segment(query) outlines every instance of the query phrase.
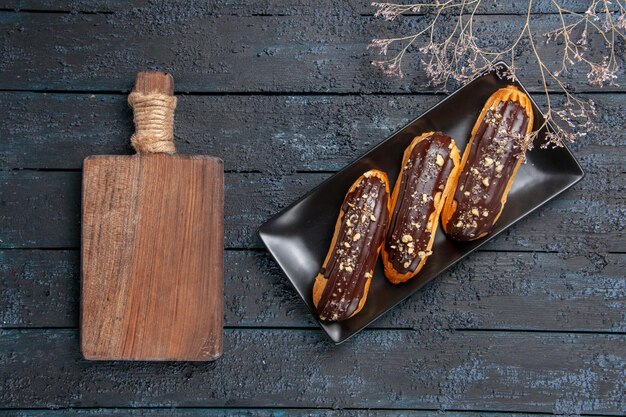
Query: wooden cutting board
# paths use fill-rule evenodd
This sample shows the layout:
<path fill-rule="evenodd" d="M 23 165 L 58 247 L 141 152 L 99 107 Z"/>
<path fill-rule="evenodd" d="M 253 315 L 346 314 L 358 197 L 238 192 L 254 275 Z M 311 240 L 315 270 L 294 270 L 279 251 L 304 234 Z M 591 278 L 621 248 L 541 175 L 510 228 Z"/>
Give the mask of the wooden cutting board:
<path fill-rule="evenodd" d="M 215 157 L 175 155 L 173 143 L 173 114 L 175 106 L 173 79 L 169 74 L 157 72 L 138 73 L 129 101 L 134 110 L 136 131 L 132 143 L 138 153 L 131 156 L 92 156 L 85 159 L 83 168 L 81 345 L 84 358 L 92 360 L 214 360 L 222 354 L 223 335 L 223 162 Z"/>

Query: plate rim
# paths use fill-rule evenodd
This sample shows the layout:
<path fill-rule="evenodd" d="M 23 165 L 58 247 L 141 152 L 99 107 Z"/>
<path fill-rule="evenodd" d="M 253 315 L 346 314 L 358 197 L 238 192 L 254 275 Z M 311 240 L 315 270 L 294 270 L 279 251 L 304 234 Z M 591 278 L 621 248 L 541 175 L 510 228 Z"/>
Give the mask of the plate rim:
<path fill-rule="evenodd" d="M 483 77 L 493 74 L 501 78 L 496 71 L 500 69 L 508 70 L 511 68 L 503 61 L 497 61 L 492 68 L 479 74 L 410 121 L 395 130 L 384 139 L 357 156 L 350 162 L 316 186 L 273 215 L 256 229 L 256 233 L 273 259 L 278 265 L 290 284 L 296 291 L 319 326 L 330 340 L 336 345 L 341 344 L 365 329 L 382 316 L 419 291 L 430 282 L 505 231 L 544 205 L 583 180 L 586 174 L 580 163 L 564 142 L 561 147 L 567 152 L 579 171 L 566 186 L 543 201 L 533 206 L 506 227 L 497 232 L 488 234 L 481 242 L 444 268 L 440 270 L 430 279 L 416 286 L 413 290 L 408 292 L 387 308 L 377 313 L 363 326 L 346 337 L 337 339 L 332 336 L 327 330 L 306 301 L 303 295 L 293 281 L 287 274 L 282 264 L 264 237 L 267 233 L 264 229 L 271 223 L 322 187 L 344 171 L 359 162 L 363 157 L 389 141 L 399 132 L 420 120 L 424 115 L 430 112 L 463 90 L 470 84 Z M 535 108 L 540 109 L 539 105 L 517 77 L 512 83 L 521 88 L 530 99 Z M 548 121 L 544 130 L 556 131 L 552 122 Z"/>

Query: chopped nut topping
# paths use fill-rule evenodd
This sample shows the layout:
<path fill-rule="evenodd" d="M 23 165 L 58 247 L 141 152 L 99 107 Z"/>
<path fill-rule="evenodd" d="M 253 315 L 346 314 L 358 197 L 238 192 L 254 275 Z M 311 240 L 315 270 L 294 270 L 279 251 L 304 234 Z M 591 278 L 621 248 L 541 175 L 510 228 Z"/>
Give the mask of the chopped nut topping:
<path fill-rule="evenodd" d="M 353 272 L 353 268 L 351 266 L 347 266 L 346 265 L 345 270 L 350 273 Z"/>
<path fill-rule="evenodd" d="M 339 267 L 340 271 L 344 269 L 344 264 L 342 263 L 340 263 Z"/>
<path fill-rule="evenodd" d="M 463 225 L 462 221 L 460 219 L 457 224 L 454 226 L 458 227 L 462 227 Z"/>
<path fill-rule="evenodd" d="M 346 248 L 350 248 L 351 246 L 348 242 L 344 242 L 344 245 Z"/>
<path fill-rule="evenodd" d="M 485 177 L 487 178 L 484 178 L 482 182 L 485 187 L 488 187 L 489 185 L 489 178 Z"/>
<path fill-rule="evenodd" d="M 486 112 L 485 118 L 485 122 L 491 126 L 494 127 L 498 124 L 498 121 L 502 119 L 502 115 L 496 112 L 497 109 L 495 107 L 490 109 Z"/>
<path fill-rule="evenodd" d="M 376 220 L 376 216 L 375 218 L 374 214 L 370 214 L 370 220 L 375 222 Z"/>
<path fill-rule="evenodd" d="M 373 275 L 369 272 L 367 272 L 364 274 L 365 278 L 371 278 L 372 276 Z"/>
<path fill-rule="evenodd" d="M 484 217 L 487 217 L 489 213 L 488 210 L 484 210 L 482 214 Z"/>
<path fill-rule="evenodd" d="M 503 164 L 500 164 L 496 163 L 495 171 L 499 173 L 501 172 L 503 168 Z"/>
<path fill-rule="evenodd" d="M 493 163 L 493 159 L 489 157 L 485 157 L 484 161 L 484 165 L 487 167 L 492 165 Z"/>
<path fill-rule="evenodd" d="M 422 258 L 426 257 L 426 252 L 423 251 L 419 251 L 418 254 L 419 257 Z"/>
<path fill-rule="evenodd" d="M 349 217 L 346 222 L 346 224 L 348 227 L 352 227 L 353 225 L 350 220 Z"/>
<path fill-rule="evenodd" d="M 407 249 L 407 253 L 409 254 L 413 254 L 414 252 L 414 247 L 410 247 Z"/>
<path fill-rule="evenodd" d="M 390 245 L 391 250 L 392 249 L 396 249 L 398 247 L 395 245 Z"/>
<path fill-rule="evenodd" d="M 356 233 L 353 237 L 353 241 L 355 241 L 359 240 L 361 236 L 360 233 Z"/>
<path fill-rule="evenodd" d="M 403 235 L 401 239 L 403 243 L 407 243 L 412 241 L 413 240 L 411 236 L 407 234 L 408 235 Z"/>
<path fill-rule="evenodd" d="M 410 261 L 406 261 L 405 263 L 404 261 L 404 265 L 403 263 L 404 268 L 408 268 L 409 267 L 411 263 Z"/>
<path fill-rule="evenodd" d="M 365 223 L 365 222 L 367 218 L 367 217 L 364 213 L 361 218 L 361 223 Z"/>
<path fill-rule="evenodd" d="M 472 208 L 471 211 L 472 214 L 476 216 L 479 216 L 480 214 L 478 209 L 476 208 Z"/>
<path fill-rule="evenodd" d="M 464 194 L 465 196 L 469 196 L 470 194 L 470 192 L 469 191 L 465 191 Z"/>
<path fill-rule="evenodd" d="M 436 164 L 439 166 L 443 166 L 444 162 L 444 161 L 443 157 L 439 154 L 437 154 L 436 159 Z"/>

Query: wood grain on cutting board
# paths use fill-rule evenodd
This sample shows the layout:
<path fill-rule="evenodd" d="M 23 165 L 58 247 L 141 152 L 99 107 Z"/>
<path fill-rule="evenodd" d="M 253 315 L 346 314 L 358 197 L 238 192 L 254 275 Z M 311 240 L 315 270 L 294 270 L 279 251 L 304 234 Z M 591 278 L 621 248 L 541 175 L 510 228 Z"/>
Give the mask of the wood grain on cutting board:
<path fill-rule="evenodd" d="M 93 156 L 85 159 L 83 169 L 81 345 L 85 358 L 95 360 L 211 360 L 221 356 L 223 341 L 223 162 L 213 157 L 141 152 L 132 156 Z M 173 95 L 173 81 L 169 75 L 161 73 L 139 73 L 134 91 Z"/>

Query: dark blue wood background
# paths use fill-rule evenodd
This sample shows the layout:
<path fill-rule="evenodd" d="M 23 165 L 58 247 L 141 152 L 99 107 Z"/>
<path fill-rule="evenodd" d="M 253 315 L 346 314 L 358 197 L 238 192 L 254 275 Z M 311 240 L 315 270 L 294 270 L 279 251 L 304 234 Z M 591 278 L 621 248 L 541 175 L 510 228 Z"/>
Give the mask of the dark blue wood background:
<path fill-rule="evenodd" d="M 350 341 L 336 347 L 327 341 L 253 232 L 267 218 L 444 97 L 428 85 L 414 53 L 408 54 L 405 79 L 386 79 L 368 63 L 374 58 L 365 46 L 373 37 L 408 34 L 422 23 L 417 15 L 390 24 L 373 17 L 368 1 L 300 0 L 218 0 L 205 2 L 0 0 L 0 116 L 0 414 L 14 416 L 323 416 L 450 416 L 567 414 L 620 415 L 626 413 L 626 162 L 626 86 L 590 87 L 583 72 L 573 72 L 567 82 L 582 97 L 595 99 L 599 110 L 598 129 L 572 147 L 588 175 L 581 183 L 519 223 Z M 81 359 L 78 342 L 80 177 L 82 159 L 89 154 L 128 154 L 132 123 L 126 100 L 137 70 L 162 69 L 175 75 L 178 98 L 176 137 L 179 152 L 217 155 L 226 161 L 225 355 L 215 363 L 91 363 Z M 516 32 L 525 2 L 487 2 L 475 19 L 487 43 Z M 540 32 L 559 22 L 546 0 L 533 4 L 533 27 Z M 528 50 L 521 48 L 522 82 L 532 91 L 539 92 L 539 75 Z M 551 61 L 559 59 L 551 45 L 541 46 Z M 586 2 L 570 0 L 571 9 L 584 10 Z"/>

